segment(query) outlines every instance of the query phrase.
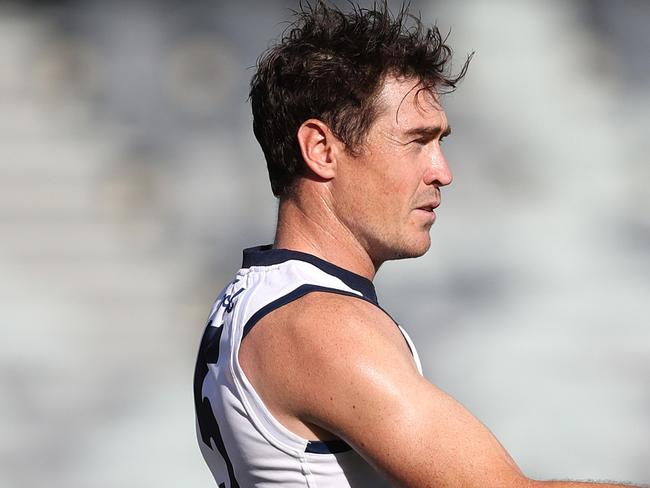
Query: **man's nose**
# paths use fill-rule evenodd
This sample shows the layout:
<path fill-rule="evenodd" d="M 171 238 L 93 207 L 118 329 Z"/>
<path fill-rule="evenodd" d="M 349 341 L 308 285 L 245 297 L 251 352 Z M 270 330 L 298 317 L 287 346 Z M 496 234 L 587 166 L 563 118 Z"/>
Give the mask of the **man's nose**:
<path fill-rule="evenodd" d="M 430 185 L 445 186 L 450 184 L 453 180 L 453 176 L 446 159 L 440 147 L 438 145 L 431 158 L 431 163 L 425 172 L 424 179 L 425 184 Z"/>

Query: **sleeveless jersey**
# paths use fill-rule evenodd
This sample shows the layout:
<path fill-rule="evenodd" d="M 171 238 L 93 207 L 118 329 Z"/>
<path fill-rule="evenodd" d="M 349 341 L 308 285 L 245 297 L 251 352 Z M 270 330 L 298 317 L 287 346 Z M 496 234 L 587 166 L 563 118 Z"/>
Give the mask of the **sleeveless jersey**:
<path fill-rule="evenodd" d="M 381 488 L 390 484 L 344 441 L 316 441 L 305 439 L 291 432 L 273 417 L 243 372 L 238 359 L 241 342 L 254 325 L 268 313 L 313 291 L 337 293 L 365 300 L 379 307 L 373 284 L 370 280 L 309 254 L 290 250 L 274 249 L 269 245 L 244 250 L 243 266 L 219 295 L 211 311 L 199 350 L 194 379 L 194 390 L 197 436 L 202 454 L 220 488 L 254 487 L 319 488 L 364 487 Z M 421 372 L 420 362 L 412 342 L 404 330 L 400 328 Z"/>

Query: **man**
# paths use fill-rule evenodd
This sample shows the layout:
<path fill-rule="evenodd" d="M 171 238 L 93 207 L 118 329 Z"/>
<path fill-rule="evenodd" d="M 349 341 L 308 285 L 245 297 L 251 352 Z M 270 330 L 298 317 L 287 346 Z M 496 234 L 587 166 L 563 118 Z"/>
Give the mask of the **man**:
<path fill-rule="evenodd" d="M 423 378 L 416 350 L 405 332 L 379 306 L 371 279 L 386 260 L 421 256 L 430 248 L 430 232 L 441 197 L 440 189 L 453 181 L 440 143 L 451 131 L 439 98 L 464 76 L 469 59 L 456 77 L 449 74 L 450 51 L 436 28 L 426 29 L 403 10 L 393 18 L 384 6 L 368 10 L 357 8 L 348 14 L 320 3 L 302 9 L 283 39 L 261 57 L 251 87 L 255 134 L 265 153 L 273 192 L 280 200 L 275 244 L 245 250 L 243 266 L 214 304 L 200 348 L 195 376 L 195 399 L 199 445 L 219 487 L 277 486 L 290 487 L 485 487 L 590 486 L 594 484 L 532 481 L 526 477 L 490 432 L 461 405 Z"/>

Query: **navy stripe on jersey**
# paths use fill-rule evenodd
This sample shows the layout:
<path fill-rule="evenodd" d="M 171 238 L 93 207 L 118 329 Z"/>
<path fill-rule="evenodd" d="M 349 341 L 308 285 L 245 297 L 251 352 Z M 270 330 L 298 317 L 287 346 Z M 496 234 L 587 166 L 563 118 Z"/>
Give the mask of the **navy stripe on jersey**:
<path fill-rule="evenodd" d="M 202 428 L 207 427 L 210 433 L 208 438 L 203 437 L 203 440 L 210 449 L 213 449 L 210 440 L 213 440 L 226 465 L 231 488 L 239 488 L 239 485 L 235 476 L 233 465 L 228 454 L 216 419 L 213 412 L 212 407 L 208 398 L 204 397 L 201 405 L 197 411 L 197 415 L 203 424 Z M 202 431 L 202 436 L 204 435 Z"/>
<path fill-rule="evenodd" d="M 315 285 L 307 284 L 299 287 L 287 294 L 268 304 L 253 314 L 245 325 L 243 330 L 242 341 L 258 321 L 271 312 L 289 303 L 298 299 L 311 292 L 325 292 L 338 294 L 358 298 L 373 303 L 365 297 L 343 290 Z"/>
<path fill-rule="evenodd" d="M 209 372 L 208 364 L 216 364 L 219 356 L 219 349 L 223 326 L 217 327 L 212 325 L 213 316 L 207 324 L 202 338 L 195 369 L 194 378 L 194 394 L 195 410 L 198 422 L 201 439 L 208 448 L 213 449 L 212 442 L 213 441 L 225 463 L 228 473 L 231 488 L 240 488 L 235 476 L 233 465 L 229 457 L 215 416 L 209 399 L 203 396 L 202 390 L 205 379 Z"/>
<path fill-rule="evenodd" d="M 309 441 L 306 447 L 305 451 L 306 453 L 327 454 L 332 454 L 350 451 L 352 449 L 345 441 L 339 440 L 330 440 L 328 441 Z"/>
<path fill-rule="evenodd" d="M 291 260 L 297 260 L 307 262 L 317 267 L 328 274 L 338 278 L 351 288 L 360 292 L 369 301 L 377 305 L 379 304 L 373 282 L 362 276 L 328 262 L 310 254 L 298 251 L 283 249 L 273 249 L 271 244 L 244 249 L 243 254 L 243 268 L 248 268 L 252 266 L 269 266 L 279 264 Z"/>

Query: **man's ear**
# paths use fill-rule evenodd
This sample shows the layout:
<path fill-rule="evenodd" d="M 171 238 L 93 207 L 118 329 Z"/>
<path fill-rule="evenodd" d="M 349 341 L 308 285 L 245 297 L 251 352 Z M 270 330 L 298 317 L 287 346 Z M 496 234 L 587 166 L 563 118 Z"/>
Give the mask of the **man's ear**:
<path fill-rule="evenodd" d="M 297 137 L 300 147 L 303 159 L 313 173 L 324 180 L 331 180 L 336 174 L 336 162 L 337 147 L 340 143 L 326 124 L 317 119 L 309 119 L 302 124 L 298 130 Z"/>

